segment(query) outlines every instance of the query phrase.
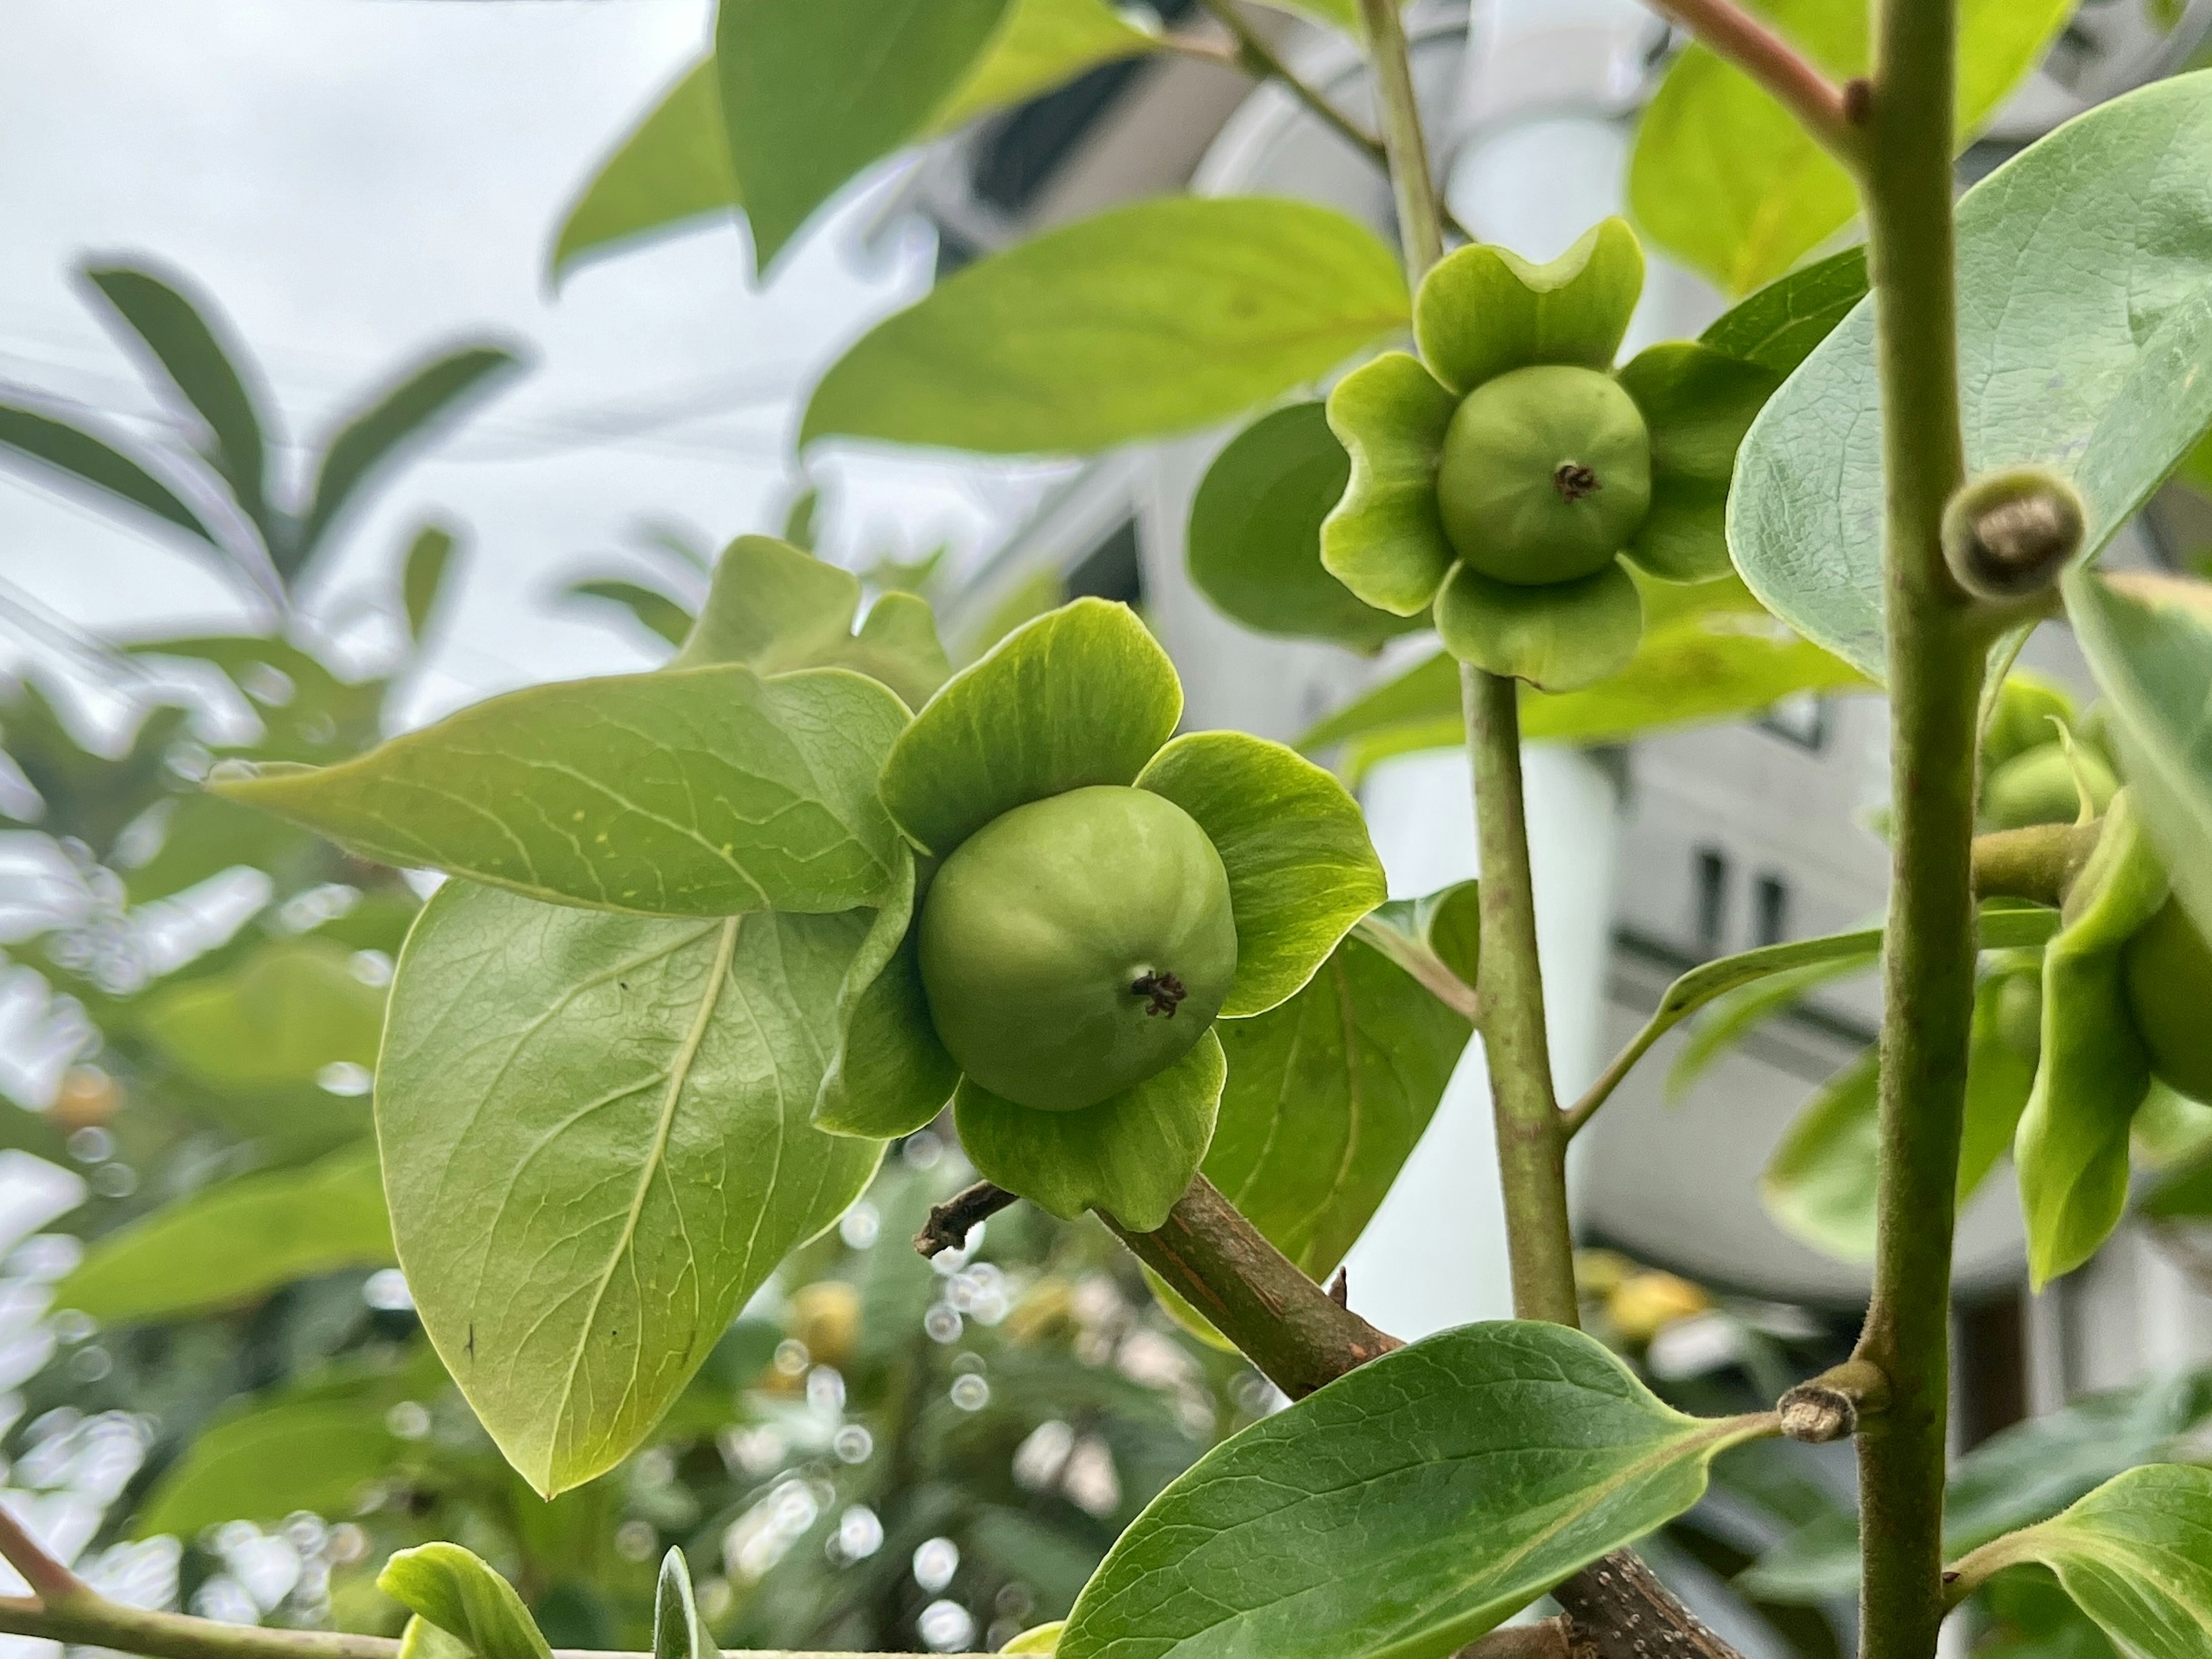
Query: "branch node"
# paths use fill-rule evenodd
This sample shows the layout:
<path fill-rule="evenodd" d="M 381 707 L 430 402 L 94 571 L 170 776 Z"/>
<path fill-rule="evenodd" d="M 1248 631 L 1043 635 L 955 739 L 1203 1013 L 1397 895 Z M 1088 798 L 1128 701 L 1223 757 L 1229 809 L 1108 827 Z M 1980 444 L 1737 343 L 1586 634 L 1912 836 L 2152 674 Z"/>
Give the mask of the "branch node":
<path fill-rule="evenodd" d="M 1340 1266 L 1329 1283 L 1327 1292 L 1339 1308 L 1348 1308 L 1348 1270 Z"/>
<path fill-rule="evenodd" d="M 1864 76 L 1852 78 L 1844 83 L 1842 94 L 1842 110 L 1844 121 L 1852 127 L 1862 128 L 1867 125 L 1872 114 L 1873 92 L 1871 82 Z"/>
<path fill-rule="evenodd" d="M 979 1182 L 932 1208 L 925 1223 L 912 1242 L 918 1255 L 933 1258 L 942 1251 L 964 1249 L 971 1230 L 993 1215 L 1018 1201 L 1018 1195 L 988 1182 Z"/>
<path fill-rule="evenodd" d="M 1784 1437 L 1804 1443 L 1820 1444 L 1844 1439 L 1857 1433 L 1866 1419 L 1879 1416 L 1887 1399 L 1888 1387 L 1886 1376 L 1869 1362 L 1855 1358 L 1787 1391 L 1779 1402 L 1780 1426 Z"/>

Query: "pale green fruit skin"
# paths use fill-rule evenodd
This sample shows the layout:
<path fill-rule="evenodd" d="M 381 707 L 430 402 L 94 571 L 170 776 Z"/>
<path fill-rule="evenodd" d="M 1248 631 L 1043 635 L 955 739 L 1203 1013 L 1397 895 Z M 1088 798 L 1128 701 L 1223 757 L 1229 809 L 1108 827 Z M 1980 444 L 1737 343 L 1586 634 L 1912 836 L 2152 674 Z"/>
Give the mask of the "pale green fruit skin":
<path fill-rule="evenodd" d="M 1992 830 L 2021 828 L 2036 824 L 2074 823 L 2079 814 L 2079 795 L 2073 767 L 2062 744 L 2053 743 L 2032 749 L 2004 763 L 1991 772 L 1985 785 L 1984 821 Z M 2094 805 L 2101 814 L 2119 787 L 2110 769 L 2094 751 L 2078 744 L 2075 754 L 2089 784 Z"/>
<path fill-rule="evenodd" d="M 1467 565 L 1492 579 L 1526 586 L 1577 580 L 1600 570 L 1624 548 L 1646 517 L 1650 498 L 1650 438 L 1637 405 L 1611 376 L 1589 368 L 1550 365 L 1514 370 L 1480 385 L 1462 403 L 1447 431 L 1437 479 L 1438 503 L 1447 535 Z M 1596 489 L 1571 501 L 1557 483 L 1561 467 L 1587 467 L 1596 479 Z"/>
<path fill-rule="evenodd" d="M 1226 998 L 1236 972 L 1237 944 L 1226 872 L 1212 842 L 1190 816 L 1159 795 L 1133 787 L 1093 786 L 1024 805 L 1002 815 L 958 847 L 934 876 L 919 923 L 921 968 L 933 1021 L 945 1048 L 975 1083 L 1014 1103 L 1044 1110 L 1080 1110 L 1151 1077 L 1182 1057 L 1204 1035 Z M 1152 999 L 1132 988 L 1146 974 L 1173 974 L 1186 992 L 1172 1015 L 1146 1012 Z"/>
<path fill-rule="evenodd" d="M 2212 951 L 2177 902 L 2171 899 L 2124 947 L 2123 965 L 2129 1003 L 2139 1033 L 2150 1054 L 2154 1074 L 2174 1090 L 2200 1102 L 2212 1103 Z"/>

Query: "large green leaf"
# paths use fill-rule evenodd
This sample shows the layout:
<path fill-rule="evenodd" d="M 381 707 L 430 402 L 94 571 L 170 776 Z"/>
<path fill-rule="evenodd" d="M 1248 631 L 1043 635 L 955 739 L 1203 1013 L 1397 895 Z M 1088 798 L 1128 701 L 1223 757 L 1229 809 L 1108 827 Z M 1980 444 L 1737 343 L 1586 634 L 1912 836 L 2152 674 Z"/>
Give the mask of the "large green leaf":
<path fill-rule="evenodd" d="M 732 214 L 740 204 L 738 184 L 731 167 L 714 62 L 711 57 L 689 68 L 607 157 L 582 191 L 559 228 L 550 259 L 551 276 L 558 283 L 576 264 L 644 238 Z M 1157 49 L 1158 37 L 1134 27 L 1102 0 L 1014 0 L 988 48 L 927 125 L 929 134 L 942 132 L 991 111 L 1034 96 L 1090 68 Z"/>
<path fill-rule="evenodd" d="M 549 1496 L 610 1468 L 649 1433 L 737 1310 L 787 1251 L 836 1219 L 864 1188 L 880 1156 L 879 1144 L 822 1134 L 807 1121 L 834 1038 L 836 998 L 871 929 L 866 911 L 830 916 L 759 914 L 702 922 L 638 919 L 545 905 L 456 881 L 426 906 L 401 957 L 376 1097 L 397 1241 L 426 1329 L 483 1424 L 518 1471 Z"/>
<path fill-rule="evenodd" d="M 1086 453 L 1136 439 L 1180 432 L 1232 416 L 1321 375 L 1408 321 L 1408 296 L 1395 257 L 1370 230 L 1334 210 L 1281 199 L 1171 198 L 1135 204 L 1048 234 L 958 271 L 915 306 L 881 323 L 831 368 L 811 398 L 800 441 L 840 435 L 1000 453 Z"/>
<path fill-rule="evenodd" d="M 253 1301 L 300 1279 L 351 1268 L 386 1265 L 395 1258 L 374 1147 L 364 1146 L 343 1149 L 307 1168 L 241 1176 L 191 1195 L 100 1238 L 55 1291 L 56 1304 L 111 1323 L 167 1318 Z"/>
<path fill-rule="evenodd" d="M 307 512 L 291 539 L 282 538 L 270 550 L 280 572 L 290 580 L 315 556 L 373 480 L 410 447 L 426 444 L 476 400 L 525 367 L 522 356 L 503 347 L 483 345 L 461 349 L 426 363 L 345 420 L 320 454 Z"/>
<path fill-rule="evenodd" d="M 885 684 L 911 707 L 919 708 L 948 677 L 950 666 L 927 604 L 912 594 L 890 593 L 879 599 L 855 633 L 854 623 L 862 596 L 860 579 L 787 543 L 763 536 L 744 536 L 734 541 L 719 557 L 705 605 L 671 666 L 678 669 L 737 663 L 765 676 L 808 667 L 846 667 Z"/>
<path fill-rule="evenodd" d="M 2175 892 L 2201 931 L 2212 934 L 2212 587 L 2200 582 L 2136 574 L 2101 577 L 2083 572 L 2069 580 L 2066 588 L 2069 618 L 2112 714 L 2136 804 L 2164 859 Z"/>
<path fill-rule="evenodd" d="M 1183 708 L 1180 683 L 1165 653 L 1127 605 L 1083 598 L 1025 624 L 950 681 L 897 739 L 882 771 L 881 796 L 901 826 L 925 852 L 943 858 L 975 831 L 1013 807 L 1090 785 L 1131 785 L 1176 727 Z"/>
<path fill-rule="evenodd" d="M 1313 980 L 1290 1000 L 1255 1018 L 1226 1022 L 1218 1028 L 1228 1058 L 1228 1079 L 1204 1172 L 1267 1238 L 1316 1280 L 1334 1270 L 1373 1215 L 1429 1123 L 1470 1036 L 1471 1023 L 1358 934 L 1345 939 Z"/>
<path fill-rule="evenodd" d="M 2172 1455 L 2176 1446 L 2212 1413 L 2212 1375 L 2198 1373 L 2160 1376 L 2142 1383 L 2086 1397 L 2063 1408 L 2004 1430 L 1961 1458 L 1950 1474 L 1945 1498 L 1945 1551 L 1954 1559 L 2013 1530 L 2044 1520 L 2127 1468 Z M 1768 1553 L 1742 1582 L 1742 1587 L 1760 1597 L 1787 1601 L 1813 1601 L 1851 1595 L 1858 1582 L 1859 1554 L 1856 1519 L 1844 1512 L 1815 1522 Z"/>
<path fill-rule="evenodd" d="M 1390 637 L 1428 626 L 1426 614 L 1404 617 L 1366 605 L 1322 566 L 1320 556 L 1321 526 L 1343 496 L 1351 460 L 1328 426 L 1324 403 L 1304 401 L 1269 413 L 1237 436 L 1213 461 L 1193 502 L 1187 551 L 1192 580 L 1218 608 L 1236 620 L 1264 633 L 1333 640 L 1363 651 L 1376 649 Z"/>
<path fill-rule="evenodd" d="M 2030 148 L 1969 191 L 1958 208 L 1960 380 L 1967 465 L 1973 473 L 2032 461 L 2069 477 L 2087 506 L 2087 549 L 2101 549 L 2212 423 L 2212 379 L 2200 371 L 2212 344 L 2212 74 L 2198 73 L 2155 83 L 2095 108 Z M 1873 678 L 1883 673 L 1881 550 L 1883 496 L 1872 303 L 1863 303 L 1834 331 L 1766 406 L 1744 443 L 1729 509 L 1730 549 L 1748 584 L 1778 617 Z"/>
<path fill-rule="evenodd" d="M 1960 1564 L 1958 1571 L 1972 1585 L 2008 1566 L 2033 1562 L 2054 1571 L 2065 1590 L 2128 1659 L 2212 1659 L 2212 1469 L 2198 1465 L 2155 1464 L 2118 1475 L 2052 1519 L 1988 1545 Z"/>
<path fill-rule="evenodd" d="M 1651 1396 L 1620 1359 L 1581 1332 L 1544 1323 L 1483 1323 L 1446 1332 L 1375 1360 L 1215 1449 L 1160 1495 L 1120 1539 L 1079 1598 L 1056 1650 L 1060 1659 L 1196 1659 L 1264 1654 L 1271 1659 L 1440 1659 L 1492 1628 L 1582 1567 L 1682 1513 L 1704 1494 L 1708 1462 L 1726 1447 L 1774 1431 L 1771 1416 L 1710 1421 L 1683 1416 Z"/>
<path fill-rule="evenodd" d="M 730 163 L 752 233 L 756 268 L 764 274 L 813 214 L 854 175 L 913 139 L 962 81 L 1000 24 L 1009 0 L 720 0 L 715 29 L 715 60 Z"/>
<path fill-rule="evenodd" d="M 350 951 L 319 940 L 302 939 L 265 945 L 233 969 L 154 991 L 139 1017 L 140 1028 L 197 1080 L 211 1086 L 252 1089 L 312 1082 L 333 1062 L 373 1066 L 382 1028 L 386 992 L 366 984 L 354 973 Z"/>
<path fill-rule="evenodd" d="M 1288 999 L 1306 984 L 1348 930 L 1388 896 L 1384 873 L 1358 805 L 1335 777 L 1283 745 L 1235 731 L 1188 733 L 1164 747 L 1139 775 L 1139 785 L 1174 802 L 1197 822 L 1218 851 L 1227 873 L 1238 942 L 1237 972 L 1220 1016 L 1232 1019 L 1262 1012 Z"/>
<path fill-rule="evenodd" d="M 209 459 L 250 520 L 265 529 L 270 517 L 264 495 L 265 456 L 263 418 L 231 353 L 186 294 L 149 270 L 124 266 L 87 266 L 84 274 L 153 356 L 167 379 L 206 425 Z"/>
<path fill-rule="evenodd" d="M 1746 293 L 1780 275 L 1854 217 L 1858 204 L 1850 175 L 1771 97 L 1707 49 L 1694 45 L 1674 64 L 1644 114 L 1631 167 L 1630 195 L 1639 224 L 1656 241 L 1733 293 Z M 1958 128 L 1961 146 L 2040 58 L 2073 8 L 2074 0 L 1962 0 L 1959 9 Z M 1869 32 L 1866 0 L 1758 0 L 1753 7 L 1819 66 L 1838 82 L 1867 74 Z"/>
<path fill-rule="evenodd" d="M 514 1587 L 471 1552 L 453 1543 L 434 1542 L 394 1553 L 375 1581 L 380 1589 L 461 1642 L 477 1659 L 552 1659 L 549 1647 Z"/>
<path fill-rule="evenodd" d="M 872 902 L 891 878 L 898 854 L 896 831 L 876 794 L 876 775 L 908 713 L 882 684 L 842 670 L 816 670 L 764 679 L 739 665 L 548 684 L 494 698 L 337 766 L 216 777 L 209 786 L 221 795 L 280 813 L 382 863 L 437 868 L 551 901 L 640 914 L 719 916 L 773 907 L 799 912 L 831 912 Z"/>

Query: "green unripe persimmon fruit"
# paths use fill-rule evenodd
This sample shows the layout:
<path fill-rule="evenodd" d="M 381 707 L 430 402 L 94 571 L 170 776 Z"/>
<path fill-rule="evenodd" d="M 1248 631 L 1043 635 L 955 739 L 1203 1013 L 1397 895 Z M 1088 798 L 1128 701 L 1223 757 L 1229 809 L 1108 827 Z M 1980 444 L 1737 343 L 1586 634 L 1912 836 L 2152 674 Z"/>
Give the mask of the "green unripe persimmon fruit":
<path fill-rule="evenodd" d="M 1474 571 L 1499 581 L 1526 586 L 1547 585 L 1584 578 L 1604 568 L 1626 544 L 1646 517 L 1650 498 L 1650 439 L 1638 406 L 1610 375 L 1588 368 L 1548 365 L 1510 371 L 1475 387 L 1455 411 L 1446 434 L 1437 480 L 1438 502 L 1445 530 L 1460 557 Z"/>
<path fill-rule="evenodd" d="M 1237 966 L 1237 944 L 1226 870 L 1209 838 L 1186 812 L 1160 795 L 1132 787 L 1089 787 L 1010 810 L 960 844 L 937 872 L 923 906 L 918 936 L 922 976 L 933 1023 L 948 1051 L 975 1083 L 1012 1103 L 1043 1110 L 1080 1110 L 1152 1076 L 1182 1057 L 1205 1034 L 1228 994 Z"/>
<path fill-rule="evenodd" d="M 2123 963 L 2129 1006 L 2150 1056 L 2154 1075 L 2176 1091 L 2197 1101 L 2212 1103 L 2212 951 L 2176 900 L 2171 899 L 2124 947 Z"/>

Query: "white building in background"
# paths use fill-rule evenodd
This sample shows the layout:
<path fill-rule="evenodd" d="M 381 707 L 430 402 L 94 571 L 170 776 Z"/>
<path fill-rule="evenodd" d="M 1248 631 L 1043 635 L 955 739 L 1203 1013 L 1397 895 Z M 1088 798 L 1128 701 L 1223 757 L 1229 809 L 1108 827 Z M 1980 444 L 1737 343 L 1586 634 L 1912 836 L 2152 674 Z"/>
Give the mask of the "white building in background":
<path fill-rule="evenodd" d="M 1882 908 L 1887 849 L 1864 825 L 1887 792 L 1885 719 L 1875 698 L 1811 700 L 1757 720 L 1662 735 L 1603 752 L 1532 748 L 1527 767 L 1555 1066 L 1563 1092 L 1576 1092 L 1640 1026 L 1676 973 L 1711 956 L 1866 924 Z M 1105 68 L 947 148 L 925 166 L 910 201 L 937 222 L 947 264 L 1129 198 L 1173 190 L 1293 195 L 1327 202 L 1389 230 L 1390 193 L 1372 165 L 1279 90 L 1183 58 Z M 1871 1037 L 1877 1006 L 1870 975 L 1755 1032 L 1676 1103 L 1663 1085 L 1678 1036 L 1646 1060 L 1577 1146 L 1573 1185 L 1585 1235 L 1722 1288 L 1848 1314 L 1863 1297 L 1864 1274 L 1790 1240 L 1759 1208 L 1757 1177 L 1806 1097 Z M 1407 14 L 1434 155 L 1453 210 L 1476 234 L 1546 259 L 1619 205 L 1633 121 L 1672 46 L 1664 25 L 1629 0 L 1421 0 Z M 981 618 L 1041 572 L 1056 572 L 1072 592 L 1141 601 L 1185 678 L 1190 726 L 1238 727 L 1285 740 L 1412 659 L 1399 650 L 1372 661 L 1328 646 L 1263 639 L 1223 618 L 1188 582 L 1182 550 L 1188 506 L 1227 430 L 1114 453 L 1084 468 L 949 600 L 951 625 Z M 1964 1217 L 1960 1243 L 1960 1362 L 1969 1436 L 2152 1367 L 2212 1358 L 2212 1298 L 2153 1243 L 2130 1232 L 2042 1299 L 2026 1295 L 2015 1198 L 2008 1182 L 1992 1182 Z M 1510 1310 L 1486 1088 L 1472 1054 L 1395 1194 L 1348 1263 L 1355 1306 L 1407 1336 Z M 2087 0 L 2071 29 L 1966 164 L 1978 172 L 2073 112 L 2170 68 L 2212 27 L 2212 0 L 2192 0 L 2172 34 L 2155 35 L 2136 0 Z M 1466 761 L 1443 750 L 1385 761 L 1363 780 L 1364 797 L 1396 893 L 1422 893 L 1475 872 Z M 1697 277 L 1656 258 L 1627 347 L 1698 333 L 1724 302 Z M 1288 25 L 1280 45 L 1304 74 L 1356 116 L 1368 107 L 1363 70 L 1346 41 Z M 2061 632 L 2045 629 L 2028 661 L 2088 693 L 2087 676 Z M 2117 557 L 2151 560 L 2152 538 L 2138 533 Z M 1203 20 L 1182 0 L 1159 8 L 1187 22 Z"/>

